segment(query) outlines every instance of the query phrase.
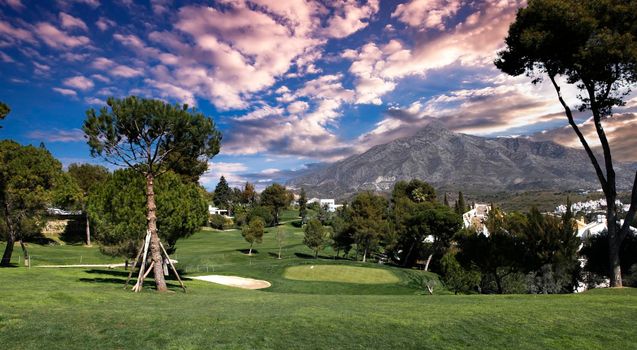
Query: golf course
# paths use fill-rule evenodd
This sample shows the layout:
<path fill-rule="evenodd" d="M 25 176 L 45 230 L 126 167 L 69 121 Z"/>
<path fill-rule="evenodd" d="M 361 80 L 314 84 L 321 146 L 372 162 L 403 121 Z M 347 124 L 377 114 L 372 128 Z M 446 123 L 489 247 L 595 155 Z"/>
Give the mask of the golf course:
<path fill-rule="evenodd" d="M 155 293 L 152 279 L 148 278 L 140 294 L 123 288 L 129 272 L 120 267 L 45 268 L 37 266 L 64 264 L 108 265 L 123 262 L 101 254 L 98 248 L 79 245 L 29 245 L 32 256 L 32 268 L 19 267 L 1 270 L 0 279 L 0 342 L 12 349 L 76 349 L 90 347 L 96 349 L 164 348 L 173 349 L 217 348 L 224 349 L 362 349 L 366 348 L 445 349 L 468 348 L 530 349 L 547 348 L 586 349 L 632 348 L 637 342 L 634 326 L 637 319 L 637 290 L 629 288 L 592 290 L 581 294 L 559 295 L 454 295 L 443 287 L 435 274 L 389 266 L 334 258 L 328 249 L 315 260 L 311 251 L 302 244 L 303 232 L 288 221 L 278 228 L 286 231 L 286 238 L 282 247 L 282 258 L 278 260 L 278 244 L 273 235 L 274 227 L 267 230 L 262 244 L 256 245 L 252 256 L 247 255 L 247 244 L 236 230 L 221 231 L 205 230 L 179 242 L 173 256 L 187 288 L 185 294 L 171 275 L 168 281 L 169 293 Z M 206 275 L 236 276 L 268 281 L 271 287 L 254 290 L 231 287 L 191 278 Z M 436 280 L 433 296 L 414 280 Z M 286 212 L 289 221 L 294 212 Z"/>

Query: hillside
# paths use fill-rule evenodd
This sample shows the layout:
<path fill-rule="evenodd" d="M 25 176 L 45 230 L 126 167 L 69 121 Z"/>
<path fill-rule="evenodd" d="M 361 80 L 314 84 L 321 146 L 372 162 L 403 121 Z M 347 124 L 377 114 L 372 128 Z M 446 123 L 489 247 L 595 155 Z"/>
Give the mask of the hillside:
<path fill-rule="evenodd" d="M 565 147 L 549 141 L 535 141 L 524 138 L 488 138 L 455 133 L 436 123 L 432 123 L 413 136 L 376 146 L 361 154 L 355 155 L 310 173 L 292 179 L 287 183 L 294 187 L 304 187 L 311 195 L 344 198 L 356 192 L 365 190 L 388 191 L 396 181 L 418 178 L 427 181 L 437 188 L 447 190 L 462 190 L 468 193 L 484 194 L 505 191 L 522 191 L 545 190 L 557 191 L 600 188 L 589 160 L 583 150 Z M 629 186 L 634 173 L 629 165 L 616 165 L 619 189 Z"/>

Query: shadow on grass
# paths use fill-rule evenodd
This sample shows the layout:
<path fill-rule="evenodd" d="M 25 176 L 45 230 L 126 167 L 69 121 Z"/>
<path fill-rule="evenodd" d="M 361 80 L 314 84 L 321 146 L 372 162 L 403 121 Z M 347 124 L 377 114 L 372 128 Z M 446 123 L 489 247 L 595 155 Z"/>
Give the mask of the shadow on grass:
<path fill-rule="evenodd" d="M 236 249 L 235 251 L 241 252 L 243 254 L 248 255 L 250 251 L 250 249 Z M 252 255 L 258 254 L 260 252 L 256 249 L 252 249 Z"/>
<path fill-rule="evenodd" d="M 319 254 L 318 257 L 313 256 L 315 255 L 309 254 L 296 252 L 294 255 L 299 258 L 303 259 L 318 260 L 349 260 L 341 257 L 338 257 L 322 255 Z"/>
<path fill-rule="evenodd" d="M 90 283 L 118 284 L 123 287 L 130 272 L 130 270 L 116 270 L 110 269 L 106 270 L 100 269 L 92 269 L 86 271 L 86 273 L 98 275 L 111 276 L 109 277 L 81 278 L 77 279 L 81 282 Z M 164 276 L 169 288 L 181 288 L 175 276 L 172 273 L 168 276 Z M 146 287 L 154 287 L 155 283 L 151 273 L 145 280 L 143 286 Z M 138 274 L 138 270 L 133 272 L 130 282 L 129 280 L 129 289 L 134 284 Z M 190 279 L 182 277 L 182 281 L 190 281 Z M 181 277 L 183 273 L 184 272 L 177 270 Z"/>

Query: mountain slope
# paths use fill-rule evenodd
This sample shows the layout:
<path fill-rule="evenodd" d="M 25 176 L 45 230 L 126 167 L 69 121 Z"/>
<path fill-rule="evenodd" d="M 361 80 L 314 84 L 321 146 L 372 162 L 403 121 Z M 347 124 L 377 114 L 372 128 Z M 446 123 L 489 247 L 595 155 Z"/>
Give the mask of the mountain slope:
<path fill-rule="evenodd" d="M 593 189 L 600 187 L 591 164 L 583 150 L 568 148 L 549 141 L 534 141 L 523 138 L 487 138 L 455 133 L 436 123 L 432 123 L 412 137 L 399 139 L 386 144 L 376 146 L 361 154 L 352 156 L 311 173 L 291 179 L 288 184 L 295 187 L 305 187 L 311 194 L 341 198 L 363 190 L 385 191 L 390 189 L 396 181 L 416 178 L 424 180 L 441 189 L 450 190 L 461 190 L 474 193 L 486 193 L 510 190 L 560 190 Z M 629 186 L 634 173 L 628 165 L 617 165 L 618 187 Z"/>

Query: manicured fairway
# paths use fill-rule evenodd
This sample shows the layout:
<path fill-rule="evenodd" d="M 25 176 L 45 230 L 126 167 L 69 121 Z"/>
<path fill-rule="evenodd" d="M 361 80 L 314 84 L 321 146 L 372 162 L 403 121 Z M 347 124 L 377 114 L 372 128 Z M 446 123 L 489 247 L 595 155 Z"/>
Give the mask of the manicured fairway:
<path fill-rule="evenodd" d="M 286 223 L 284 228 L 288 234 L 281 260 L 277 259 L 278 248 L 271 232 L 267 233 L 255 256 L 248 256 L 241 251 L 248 247 L 238 231 L 222 232 L 204 231 L 179 242 L 174 258 L 178 259 L 189 292 L 184 295 L 174 280 L 168 281 L 172 293 L 156 294 L 149 279 L 143 292 L 136 294 L 122 288 L 127 272 L 121 269 L 91 268 L 76 269 L 12 268 L 0 269 L 0 349 L 197 349 L 208 348 L 231 349 L 540 349 L 637 349 L 637 289 L 595 290 L 581 295 L 453 295 L 439 288 L 432 297 L 411 284 L 409 275 L 419 272 L 370 263 L 366 264 L 333 258 L 328 250 L 317 261 L 301 243 L 301 230 Z M 89 251 L 95 262 L 112 262 L 118 260 L 99 255 L 97 249 L 78 246 L 32 246 L 46 263 L 64 259 L 74 262 Z M 187 278 L 207 274 L 233 275 L 268 280 L 273 286 L 262 290 L 245 290 Z M 311 281 L 290 279 L 290 276 L 311 277 Z M 309 269 L 314 275 L 304 274 Z"/>
<path fill-rule="evenodd" d="M 395 274 L 388 270 L 381 269 L 351 266 L 327 265 L 304 265 L 300 266 L 294 266 L 286 268 L 283 276 L 288 279 L 306 281 L 319 281 L 349 283 L 374 284 L 384 284 L 389 283 L 394 284 L 401 281 Z"/>

